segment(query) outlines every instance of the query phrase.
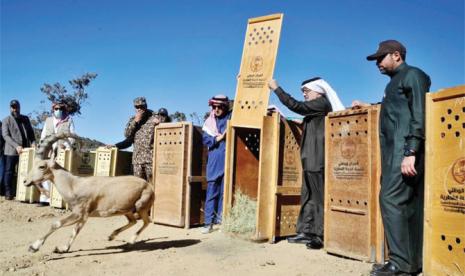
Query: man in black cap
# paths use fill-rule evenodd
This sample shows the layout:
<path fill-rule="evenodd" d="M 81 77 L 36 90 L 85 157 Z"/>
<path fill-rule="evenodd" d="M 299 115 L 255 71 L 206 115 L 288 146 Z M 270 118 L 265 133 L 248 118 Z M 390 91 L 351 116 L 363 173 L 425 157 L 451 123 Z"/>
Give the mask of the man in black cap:
<path fill-rule="evenodd" d="M 301 192 L 301 206 L 297 223 L 296 236 L 286 239 L 291 243 L 305 243 L 308 249 L 319 249 L 323 247 L 324 220 L 324 149 L 325 117 L 329 112 L 343 110 L 344 108 L 336 93 L 327 82 L 320 78 L 316 77 L 302 82 L 301 88 L 305 101 L 298 101 L 284 91 L 275 80 L 271 80 L 268 84 L 269 88 L 275 92 L 281 102 L 292 111 L 304 116 L 303 123 L 304 127 L 300 146 L 301 148 L 301 159 L 303 172 L 303 176 Z"/>
<path fill-rule="evenodd" d="M 159 119 L 160 123 L 166 123 L 171 122 L 171 117 L 170 117 L 167 109 L 162 107 L 162 108 L 159 109 L 157 114 Z"/>
<path fill-rule="evenodd" d="M 424 175 L 425 103 L 425 95 L 429 90 L 431 82 L 429 76 L 418 68 L 410 66 L 405 63 L 406 49 L 401 43 L 395 40 L 388 40 L 380 43 L 376 53 L 367 57 L 367 60 L 376 60 L 376 64 L 381 73 L 390 76 L 390 81 L 385 88 L 384 97 L 381 105 L 380 122 L 380 135 L 382 175 L 381 180 L 381 189 L 379 197 L 382 217 L 388 245 L 389 255 L 389 261 L 383 265 L 374 265 L 371 275 L 407 275 L 419 273 L 422 267 L 423 208 Z M 355 100 L 352 105 L 356 108 L 367 104 Z"/>
<path fill-rule="evenodd" d="M 18 100 L 12 100 L 10 103 L 10 115 L 4 118 L 2 122 L 2 135 L 5 141 L 4 153 L 5 155 L 5 169 L 3 181 L 5 196 L 6 200 L 12 200 L 16 194 L 16 186 L 13 185 L 13 180 L 15 173 L 15 168 L 19 160 L 19 156 L 24 148 L 30 147 L 35 144 L 35 135 L 28 117 L 20 114 L 20 104 Z"/>

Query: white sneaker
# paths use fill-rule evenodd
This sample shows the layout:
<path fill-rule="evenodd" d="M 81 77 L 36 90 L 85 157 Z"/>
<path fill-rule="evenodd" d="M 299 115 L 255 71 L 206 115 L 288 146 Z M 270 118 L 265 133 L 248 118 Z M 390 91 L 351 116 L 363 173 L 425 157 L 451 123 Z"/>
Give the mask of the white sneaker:
<path fill-rule="evenodd" d="M 203 234 L 207 234 L 212 232 L 213 230 L 213 226 L 214 225 L 210 224 L 208 225 L 207 225 L 203 227 L 202 228 L 200 232 Z"/>

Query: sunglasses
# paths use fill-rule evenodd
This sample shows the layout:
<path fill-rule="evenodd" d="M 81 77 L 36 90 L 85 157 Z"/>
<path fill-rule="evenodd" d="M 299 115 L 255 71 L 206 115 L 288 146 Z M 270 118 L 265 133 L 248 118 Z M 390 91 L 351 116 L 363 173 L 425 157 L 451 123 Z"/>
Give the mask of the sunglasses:
<path fill-rule="evenodd" d="M 54 110 L 62 110 L 63 112 L 64 108 L 62 107 L 55 107 Z"/>
<path fill-rule="evenodd" d="M 224 108 L 220 105 L 213 105 L 212 108 L 213 110 L 217 109 L 221 109 Z"/>
<path fill-rule="evenodd" d="M 134 108 L 137 109 L 144 109 L 145 107 L 145 105 L 135 105 Z"/>

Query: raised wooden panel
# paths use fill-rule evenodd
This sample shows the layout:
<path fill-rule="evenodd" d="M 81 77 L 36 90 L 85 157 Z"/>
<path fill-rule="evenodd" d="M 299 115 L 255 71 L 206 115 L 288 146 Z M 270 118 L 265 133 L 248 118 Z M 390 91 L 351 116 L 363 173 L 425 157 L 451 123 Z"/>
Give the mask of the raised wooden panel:
<path fill-rule="evenodd" d="M 231 123 L 232 126 L 236 126 L 254 128 L 261 128 L 263 118 L 266 114 L 269 100 L 269 89 L 266 82 L 272 79 L 279 42 L 283 13 L 273 15 L 249 19 L 246 32 L 240 70 L 240 77 L 237 84 L 236 94 Z"/>
<path fill-rule="evenodd" d="M 436 92 L 427 94 L 426 105 L 426 138 L 425 181 L 425 212 L 423 266 L 423 272 L 425 276 L 436 275 L 464 275 L 465 271 L 465 151 L 464 146 L 465 138 L 465 85 L 446 89 Z"/>

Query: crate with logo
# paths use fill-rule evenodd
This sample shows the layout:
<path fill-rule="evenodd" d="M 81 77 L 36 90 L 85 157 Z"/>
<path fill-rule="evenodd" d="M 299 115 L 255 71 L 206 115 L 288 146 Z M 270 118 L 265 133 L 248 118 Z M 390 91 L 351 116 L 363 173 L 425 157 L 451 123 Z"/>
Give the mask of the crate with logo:
<path fill-rule="evenodd" d="M 202 131 L 200 127 L 196 126 L 189 122 L 181 122 L 179 123 L 166 123 L 158 125 L 155 129 L 154 142 L 153 180 L 155 193 L 155 199 L 152 211 L 152 220 L 156 223 L 188 228 L 203 223 L 203 214 L 202 210 L 204 205 L 206 185 L 205 175 L 206 159 L 206 151 L 202 142 Z"/>
<path fill-rule="evenodd" d="M 69 150 L 59 149 L 55 161 L 61 166 L 74 175 L 79 176 L 92 176 L 94 173 L 95 157 L 95 153 L 89 152 L 81 152 Z M 67 208 L 66 204 L 61 195 L 57 190 L 53 183 L 50 188 L 50 206 L 57 208 Z"/>
<path fill-rule="evenodd" d="M 348 110 L 329 113 L 325 121 L 325 207 L 324 230 L 324 245 L 327 252 L 365 261 L 378 262 L 383 262 L 385 258 L 385 241 L 378 199 L 380 187 L 380 176 L 381 172 L 380 161 L 379 130 L 378 132 L 380 106 L 372 106 L 356 110 Z"/>
<path fill-rule="evenodd" d="M 132 152 L 125 151 L 121 151 L 114 147 L 114 148 L 99 147 L 95 152 L 94 176 L 109 176 L 132 175 Z"/>
<path fill-rule="evenodd" d="M 289 130 L 294 129 L 294 125 L 286 120 L 282 120 L 277 113 L 267 117 L 267 111 L 270 93 L 267 82 L 273 75 L 279 43 L 283 18 L 283 14 L 273 14 L 249 19 L 244 41 L 243 51 L 232 116 L 227 128 L 224 185 L 223 216 L 227 220 L 236 204 L 235 195 L 238 190 L 256 205 L 255 229 L 250 238 L 256 240 L 268 240 L 272 242 L 278 237 L 295 234 L 295 222 L 298 214 L 300 194 L 301 172 L 298 143 L 299 139 Z M 293 164 L 285 163 L 289 161 Z"/>
<path fill-rule="evenodd" d="M 426 99 L 426 145 L 425 168 L 425 198 L 423 264 L 423 272 L 424 276 L 441 275 L 465 275 L 465 269 L 465 129 L 465 85 L 441 90 L 436 93 L 428 93 Z"/>
<path fill-rule="evenodd" d="M 39 202 L 40 193 L 37 188 L 33 185 L 27 187 L 23 184 L 27 177 L 29 172 L 32 168 L 34 163 L 35 153 L 35 148 L 25 148 L 22 152 L 19 157 L 17 179 L 16 200 L 30 203 Z"/>
<path fill-rule="evenodd" d="M 228 134 L 233 138 L 227 140 L 225 174 L 224 211 L 225 217 L 234 206 L 234 192 L 239 191 L 257 203 L 256 224 L 255 231 L 250 238 L 254 240 L 267 240 L 274 243 L 277 238 L 296 234 L 296 225 L 300 207 L 300 195 L 302 179 L 302 171 L 300 157 L 300 143 L 302 132 L 301 128 L 297 123 L 283 119 L 277 112 L 263 118 L 263 126 L 259 129 L 235 127 L 229 125 Z"/>

